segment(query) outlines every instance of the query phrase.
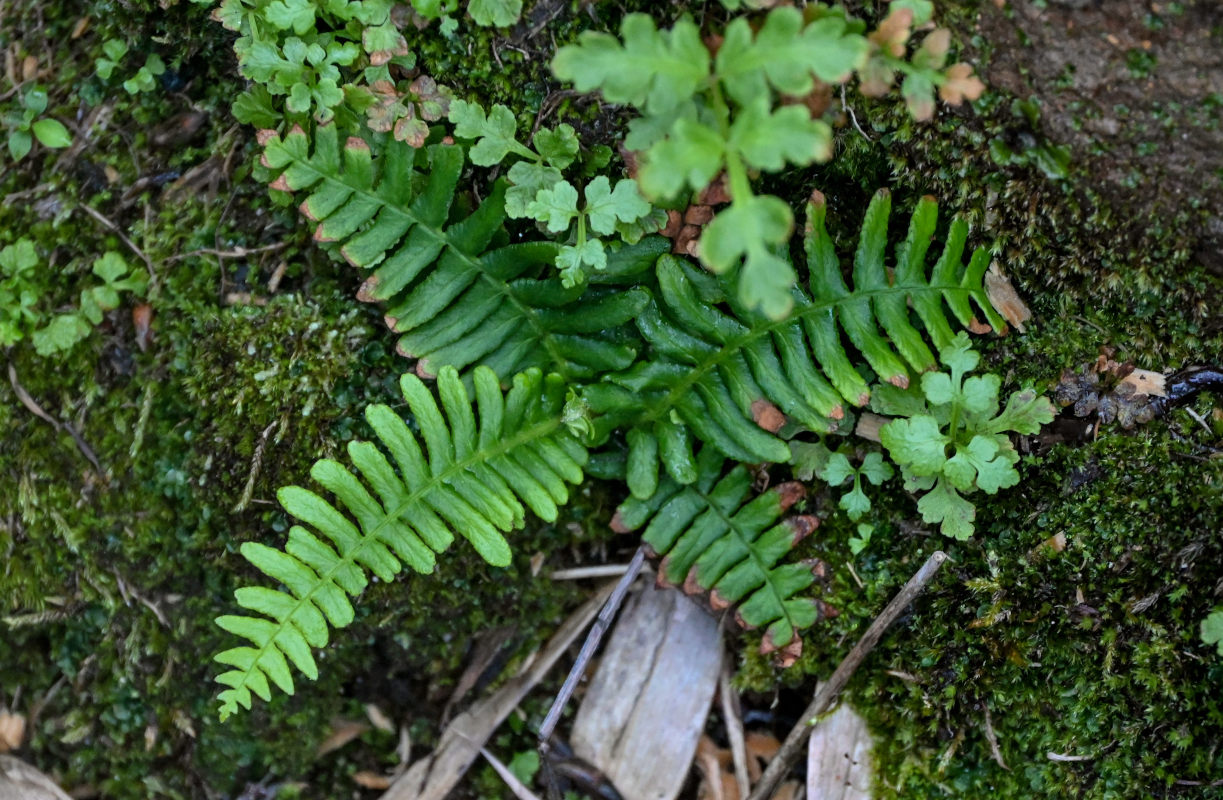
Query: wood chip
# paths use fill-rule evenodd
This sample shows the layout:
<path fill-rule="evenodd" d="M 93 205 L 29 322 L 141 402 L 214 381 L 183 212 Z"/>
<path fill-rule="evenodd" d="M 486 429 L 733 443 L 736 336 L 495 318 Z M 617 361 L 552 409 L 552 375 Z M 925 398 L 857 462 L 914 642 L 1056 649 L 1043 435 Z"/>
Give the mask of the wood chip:
<path fill-rule="evenodd" d="M 0 709 L 0 754 L 20 748 L 24 739 L 26 720 L 23 715 Z"/>
<path fill-rule="evenodd" d="M 0 754 L 0 800 L 71 800 L 71 798 L 48 777 L 37 769 L 14 757 Z"/>
<path fill-rule="evenodd" d="M 871 758 L 872 741 L 865 720 L 855 712 L 849 704 L 843 702 L 835 711 L 823 718 L 815 728 L 808 742 L 807 800 L 869 800 L 872 771 Z"/>
<path fill-rule="evenodd" d="M 370 729 L 369 725 L 359 721 L 336 719 L 331 724 L 331 730 L 329 734 L 318 747 L 315 754 L 316 758 L 320 757 L 340 748 Z"/>
<path fill-rule="evenodd" d="M 605 773 L 625 800 L 673 800 L 681 790 L 693 760 L 717 684 L 722 655 L 718 622 L 690 599 L 674 591 L 644 590 L 627 602 L 574 722 L 571 743 L 576 755 Z"/>

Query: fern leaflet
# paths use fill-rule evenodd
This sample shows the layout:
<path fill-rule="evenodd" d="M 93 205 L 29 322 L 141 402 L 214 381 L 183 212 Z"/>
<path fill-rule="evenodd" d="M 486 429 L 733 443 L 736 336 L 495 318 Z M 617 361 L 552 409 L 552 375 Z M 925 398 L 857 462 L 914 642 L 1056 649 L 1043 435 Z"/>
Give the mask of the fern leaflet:
<path fill-rule="evenodd" d="M 924 197 L 913 215 L 906 239 L 898 246 L 895 273 L 889 276 L 885 261 L 890 197 L 885 189 L 876 194 L 868 208 L 853 267 L 853 290 L 845 285 L 837 255 L 824 224 L 824 198 L 818 194 L 809 205 L 806 241 L 811 294 L 794 289 L 795 310 L 786 320 L 773 320 L 740 304 L 729 285 L 676 258 L 664 255 L 657 264 L 658 298 L 637 317 L 637 325 L 650 347 L 646 359 L 585 388 L 582 395 L 595 415 L 595 441 L 603 441 L 617 427 L 631 426 L 627 479 L 634 497 L 649 498 L 659 486 L 659 463 L 676 483 L 691 484 L 697 477 L 691 442 L 694 436 L 731 458 L 750 463 L 789 461 L 789 446 L 775 435 L 787 417 L 812 430 L 832 430 L 845 413 L 844 401 L 859 407 L 870 399 L 868 383 L 852 364 L 844 338 L 863 355 L 881 379 L 902 387 L 909 385 L 909 368 L 919 373 L 936 366 L 916 322 L 940 348 L 954 337 L 944 304 L 961 326 L 974 326 L 974 301 L 997 331 L 1005 331 L 1005 323 L 989 303 L 982 281 L 989 259 L 983 247 L 975 251 L 966 267 L 962 261 L 968 225 L 954 220 L 940 258 L 927 276 L 925 261 L 937 220 L 937 203 Z"/>
<path fill-rule="evenodd" d="M 242 554 L 261 571 L 283 584 L 283 590 L 244 586 L 235 592 L 239 606 L 264 616 L 222 616 L 216 620 L 222 628 L 250 640 L 251 644 L 221 652 L 215 660 L 236 668 L 216 678 L 229 688 L 220 693 L 222 719 L 251 703 L 251 692 L 270 700 L 269 680 L 289 695 L 294 691 L 289 661 L 309 679 L 318 677 L 311 649 L 328 643 L 328 626 L 343 627 L 355 618 L 348 597 L 359 595 L 367 585 L 366 570 L 388 582 L 406 565 L 423 574 L 434 570 L 435 556 L 449 546 L 458 530 L 491 565 L 508 565 L 512 553 L 502 534 L 524 525 L 525 508 L 550 521 L 568 498 L 567 483 L 581 483 L 588 452 L 563 423 L 564 379 L 532 370 L 514 376 L 512 388 L 503 396 L 496 374 L 485 366 L 473 371 L 476 410 L 455 368 L 441 369 L 436 383 L 442 407 L 417 376 L 403 375 L 400 389 L 420 429 L 420 440 L 387 405 L 370 405 L 365 416 L 389 458 L 372 442 L 351 442 L 347 452 L 362 481 L 338 461 L 322 459 L 310 470 L 313 478 L 336 497 L 336 505 L 307 489 L 289 486 L 277 492 L 283 508 L 305 525 L 293 525 L 283 552 L 252 541 L 241 546 Z"/>
<path fill-rule="evenodd" d="M 778 523 L 779 517 L 805 493 L 800 483 L 785 483 L 750 499 L 753 475 L 741 464 L 724 473 L 724 458 L 713 447 L 703 447 L 696 461 L 696 480 L 684 486 L 666 477 L 656 493 L 646 500 L 631 498 L 620 506 L 612 525 L 618 531 L 630 531 L 646 525 L 642 540 L 663 558 L 659 568 L 660 581 L 682 585 L 689 594 L 709 590 L 711 606 L 718 611 L 738 602 L 736 617 L 745 627 L 768 626 L 761 647 L 765 653 L 789 645 L 797 629 L 808 627 L 820 618 L 821 608 L 817 601 L 795 596 L 813 583 L 812 569 L 801 563 L 777 565 L 779 560 L 819 525 L 813 516 L 796 516 Z"/>
<path fill-rule="evenodd" d="M 376 159 L 364 139 L 350 138 L 341 146 L 335 125 L 321 125 L 312 139 L 298 126 L 282 137 L 269 130 L 262 133 L 263 164 L 278 174 L 270 185 L 274 190 L 308 192 L 298 209 L 315 224 L 314 239 L 335 244 L 339 254 L 353 266 L 373 270 L 358 294 L 359 300 L 387 303 L 386 324 L 399 335 L 398 352 L 417 361 L 417 374 L 431 378 L 441 366 L 452 365 L 461 370 L 477 364 L 487 365 L 504 378 L 533 367 L 555 371 L 567 378 L 581 378 L 629 366 L 637 354 L 638 339 L 627 325 L 648 302 L 647 291 L 599 286 L 565 288 L 558 278 L 536 279 L 536 275 L 552 268 L 560 246 L 546 241 L 505 244 L 505 185 L 500 181 L 470 215 L 456 219 L 452 207 L 465 161 L 462 147 L 436 144 L 420 149 L 389 139 Z M 653 237 L 610 256 L 605 283 L 647 267 L 665 248 L 665 241 Z M 563 308 L 581 300 L 581 311 Z"/>

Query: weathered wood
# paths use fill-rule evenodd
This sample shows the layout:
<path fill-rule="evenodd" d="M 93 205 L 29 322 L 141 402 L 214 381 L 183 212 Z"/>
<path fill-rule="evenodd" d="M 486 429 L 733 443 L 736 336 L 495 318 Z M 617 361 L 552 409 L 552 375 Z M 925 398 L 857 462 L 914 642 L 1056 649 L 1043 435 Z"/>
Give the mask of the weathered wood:
<path fill-rule="evenodd" d="M 627 603 L 575 720 L 571 741 L 575 753 L 601 770 L 610 779 L 625 800 L 674 800 L 687 777 L 718 681 L 723 650 L 716 620 L 679 592 L 645 589 Z"/>
<path fill-rule="evenodd" d="M 871 762 L 872 740 L 865 721 L 846 703 L 842 703 L 836 710 L 822 719 L 812 732 L 808 745 L 807 784 L 807 800 L 870 800 Z"/>
<path fill-rule="evenodd" d="M 70 800 L 69 796 L 41 771 L 12 756 L 0 755 L 0 800 Z"/>

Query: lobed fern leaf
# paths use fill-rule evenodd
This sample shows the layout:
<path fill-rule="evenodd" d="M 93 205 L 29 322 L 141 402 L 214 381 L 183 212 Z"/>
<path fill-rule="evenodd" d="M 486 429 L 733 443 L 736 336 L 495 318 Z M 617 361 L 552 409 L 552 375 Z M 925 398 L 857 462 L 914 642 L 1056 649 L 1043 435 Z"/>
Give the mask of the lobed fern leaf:
<path fill-rule="evenodd" d="M 805 493 L 801 483 L 786 483 L 751 498 L 752 474 L 741 464 L 724 473 L 725 459 L 713 447 L 703 447 L 695 463 L 696 479 L 686 486 L 667 478 L 648 499 L 629 498 L 618 510 L 612 526 L 619 531 L 630 531 L 646 525 L 642 540 L 663 558 L 659 568 L 660 581 L 682 585 L 689 594 L 708 590 L 711 606 L 718 611 L 737 603 L 736 618 L 746 627 L 768 626 L 761 647 L 766 653 L 790 644 L 797 629 L 808 627 L 820 618 L 821 607 L 818 601 L 795 596 L 814 582 L 810 567 L 801 563 L 778 564 L 779 560 L 819 525 L 814 516 L 796 516 L 778 523 L 779 517 Z"/>
<path fill-rule="evenodd" d="M 794 289 L 794 311 L 786 320 L 775 320 L 743 306 L 725 283 L 672 256 L 662 256 L 657 263 L 658 298 L 637 317 L 637 325 L 651 349 L 642 361 L 584 389 L 583 396 L 595 416 L 595 442 L 605 439 L 615 428 L 630 425 L 627 479 L 634 497 L 649 498 L 658 487 L 660 463 L 672 480 L 689 485 L 697 479 L 691 439 L 700 439 L 730 458 L 749 463 L 789 461 L 789 446 L 775 434 L 788 418 L 814 431 L 832 430 L 845 414 L 845 402 L 862 407 L 870 398 L 868 383 L 851 362 L 848 345 L 860 352 L 881 379 L 905 388 L 910 369 L 919 374 L 937 365 L 921 331 L 939 348 L 954 338 L 949 313 L 960 325 L 974 327 L 973 302 L 996 330 L 1003 332 L 1006 325 L 990 304 L 982 282 L 989 259 L 983 247 L 975 251 L 966 267 L 962 261 L 968 225 L 954 220 L 936 265 L 927 273 L 926 258 L 937 221 L 937 204 L 929 197 L 920 201 L 897 253 L 895 271 L 889 276 L 885 256 L 891 195 L 882 189 L 868 207 L 853 265 L 851 290 L 845 283 L 833 244 L 825 228 L 824 198 L 817 193 L 809 205 L 806 237 L 810 294 Z"/>
<path fill-rule="evenodd" d="M 371 442 L 351 442 L 347 449 L 357 475 L 336 460 L 322 459 L 313 466 L 311 476 L 336 497 L 336 505 L 304 487 L 282 487 L 277 496 L 288 513 L 305 524 L 292 526 L 284 551 L 253 542 L 243 544 L 241 553 L 262 572 L 283 584 L 283 588 L 243 587 L 235 592 L 239 606 L 263 616 L 221 616 L 216 624 L 252 643 L 221 652 L 215 659 L 234 668 L 216 679 L 229 688 L 220 693 L 222 719 L 251 703 L 251 693 L 270 700 L 269 680 L 287 694 L 295 691 L 289 662 L 310 679 L 318 677 L 311 649 L 326 645 L 329 627 L 344 627 L 355 617 L 348 598 L 364 591 L 367 571 L 388 582 L 406 566 L 424 574 L 434 570 L 436 554 L 449 547 L 457 530 L 491 565 L 509 565 L 511 554 L 503 533 L 523 526 L 526 508 L 550 522 L 568 498 L 567 483 L 581 483 L 588 452 L 563 423 L 564 379 L 532 370 L 514 376 L 512 387 L 504 396 L 493 370 L 481 366 L 473 371 L 476 411 L 456 369 L 446 366 L 437 377 L 441 408 L 419 377 L 403 375 L 400 387 L 421 433 L 419 437 L 386 405 L 367 406 L 366 418 L 386 453 Z"/>
<path fill-rule="evenodd" d="M 462 147 L 436 144 L 420 149 L 389 139 L 376 159 L 364 139 L 350 138 L 341 146 L 335 125 L 321 125 L 312 137 L 296 126 L 282 137 L 271 131 L 262 132 L 263 164 L 277 174 L 270 187 L 287 192 L 309 192 L 298 208 L 314 225 L 315 240 L 334 243 L 337 253 L 353 266 L 373 270 L 358 293 L 359 300 L 386 303 L 386 324 L 399 335 L 398 352 L 417 361 L 417 374 L 430 378 L 445 364 L 461 369 L 484 363 L 504 378 L 536 366 L 571 379 L 588 377 L 632 364 L 639 340 L 627 324 L 648 304 L 648 294 L 642 289 L 594 285 L 566 289 L 558 278 L 535 279 L 554 264 L 560 246 L 547 241 L 506 244 L 503 230 L 505 185 L 500 181 L 470 215 L 456 219 L 452 208 L 465 161 Z M 667 246 L 657 236 L 612 254 L 602 284 L 614 283 L 619 276 L 646 268 Z"/>

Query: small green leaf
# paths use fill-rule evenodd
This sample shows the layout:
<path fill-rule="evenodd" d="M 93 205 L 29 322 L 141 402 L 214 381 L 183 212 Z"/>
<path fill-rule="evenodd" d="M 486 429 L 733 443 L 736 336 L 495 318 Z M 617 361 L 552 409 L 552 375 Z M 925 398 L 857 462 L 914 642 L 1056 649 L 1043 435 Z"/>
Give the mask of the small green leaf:
<path fill-rule="evenodd" d="M 698 190 L 707 186 L 723 167 L 725 142 L 715 130 L 699 122 L 685 118 L 677 121 L 671 131 L 671 135 L 657 142 L 645 154 L 637 177 L 642 193 L 649 199 L 670 198 L 684 190 L 685 186 Z"/>
<path fill-rule="evenodd" d="M 919 500 L 917 506 L 926 523 L 941 523 L 941 533 L 957 540 L 965 541 L 970 538 L 974 532 L 975 506 L 961 496 L 944 479 L 939 479 L 930 491 Z"/>
<path fill-rule="evenodd" d="M 618 181 L 614 190 L 610 190 L 609 180 L 604 176 L 598 176 L 587 185 L 584 191 L 590 228 L 597 233 L 607 235 L 614 233 L 618 222 L 630 223 L 650 213 L 652 207 L 641 196 L 634 181 L 626 179 Z"/>
<path fill-rule="evenodd" d="M 263 11 L 264 18 L 274 27 L 280 30 L 291 30 L 299 36 L 303 36 L 315 28 L 315 7 L 309 0 L 273 0 Z"/>
<path fill-rule="evenodd" d="M 771 112 L 769 97 L 761 95 L 743 109 L 732 124 L 728 146 L 741 154 L 746 162 L 753 167 L 768 171 L 779 171 L 788 164 L 803 166 L 828 160 L 832 154 L 831 128 L 824 122 L 812 119 L 806 108 L 800 105 L 789 105 Z"/>
<path fill-rule="evenodd" d="M 48 103 L 48 96 L 45 90 L 38 88 L 29 89 L 23 96 L 22 101 L 24 108 L 31 112 L 36 116 L 41 114 L 46 110 Z"/>
<path fill-rule="evenodd" d="M 108 283 L 116 281 L 129 271 L 130 267 L 120 254 L 114 251 L 108 251 L 92 263 L 92 272 Z"/>
<path fill-rule="evenodd" d="M 808 481 L 821 472 L 827 462 L 833 454 L 822 442 L 809 442 L 795 441 L 790 444 L 791 452 L 791 463 L 794 469 L 794 474 L 799 480 Z"/>
<path fill-rule="evenodd" d="M 518 161 L 507 171 L 507 178 L 512 185 L 507 189 L 505 207 L 507 215 L 513 218 L 522 218 L 528 216 L 527 208 L 541 190 L 549 190 L 562 180 L 562 173 L 555 167 L 542 165 L 531 161 Z"/>
<path fill-rule="evenodd" d="M 69 350 L 77 343 L 88 336 L 92 329 L 88 322 L 77 314 L 71 313 L 56 316 L 45 328 L 34 331 L 31 337 L 37 353 L 44 356 Z"/>
<path fill-rule="evenodd" d="M 68 147 L 72 142 L 72 137 L 69 131 L 63 124 L 56 120 L 47 118 L 39 120 L 33 123 L 31 130 L 35 137 L 45 146 L 51 148 L 61 148 Z"/>
<path fill-rule="evenodd" d="M 1217 608 L 1201 622 L 1201 637 L 1204 643 L 1217 645 L 1218 654 L 1223 657 L 1223 608 Z"/>
<path fill-rule="evenodd" d="M 845 511 L 851 521 L 857 521 L 872 508 L 869 499 L 862 490 L 859 480 L 855 480 L 850 491 L 841 496 L 838 504 L 841 509 Z"/>
<path fill-rule="evenodd" d="M 906 419 L 896 419 L 883 426 L 880 431 L 881 442 L 896 463 L 910 467 L 915 475 L 922 476 L 937 475 L 947 460 L 945 449 L 950 440 L 941 432 L 937 420 L 927 415 L 921 415 Z"/>
<path fill-rule="evenodd" d="M 469 152 L 469 159 L 478 166 L 491 166 L 499 163 L 511 152 L 530 158 L 535 155 L 515 140 L 516 122 L 509 108 L 500 104 L 494 105 L 488 115 L 479 105 L 459 99 L 451 101 L 448 119 L 455 125 L 454 132 L 455 136 L 466 139 L 477 139 L 476 143 Z"/>
<path fill-rule="evenodd" d="M 505 27 L 517 23 L 522 11 L 522 0 L 470 0 L 468 7 L 468 12 L 478 25 L 485 26 Z"/>
<path fill-rule="evenodd" d="M 855 476 L 856 471 L 852 466 L 847 456 L 838 452 L 834 452 L 829 457 L 818 474 L 820 478 L 831 486 L 839 486 Z"/>
<path fill-rule="evenodd" d="M 866 454 L 858 473 L 866 477 L 872 484 L 877 486 L 890 479 L 894 476 L 894 470 L 892 466 L 884 461 L 881 453 L 874 451 Z"/>
<path fill-rule="evenodd" d="M 526 208 L 526 215 L 546 224 L 547 232 L 555 234 L 567 231 L 573 221 L 578 215 L 578 192 L 568 181 L 561 181 L 552 188 L 539 191 L 535 198 Z"/>
<path fill-rule="evenodd" d="M 571 165 L 579 153 L 579 143 L 577 135 L 573 127 L 567 124 L 561 124 L 555 129 L 542 128 L 534 134 L 532 142 L 542 158 L 550 165 L 558 169 L 563 169 Z"/>
<path fill-rule="evenodd" d="M 30 132 L 26 130 L 14 129 L 8 132 L 7 145 L 11 156 L 14 161 L 19 161 L 27 155 L 31 149 L 33 141 Z"/>

